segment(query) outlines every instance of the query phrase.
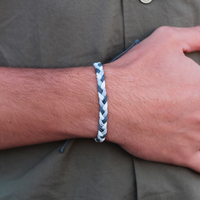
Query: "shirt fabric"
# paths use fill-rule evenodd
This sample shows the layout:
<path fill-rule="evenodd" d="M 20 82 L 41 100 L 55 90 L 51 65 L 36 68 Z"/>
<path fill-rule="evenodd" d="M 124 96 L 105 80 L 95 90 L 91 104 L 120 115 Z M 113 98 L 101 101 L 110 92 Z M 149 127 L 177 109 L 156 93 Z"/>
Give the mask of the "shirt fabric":
<path fill-rule="evenodd" d="M 162 1 L 154 0 L 149 4 L 143 4 L 138 0 L 80 0 L 0 0 L 0 66 L 48 68 L 61 68 L 87 66 L 97 61 L 104 63 L 110 62 L 113 58 L 131 45 L 137 39 L 142 40 L 147 37 L 157 28 L 164 25 L 186 27 L 200 25 L 200 0 L 177 0 L 173 1 L 169 0 Z M 69 142 L 63 154 L 59 153 L 64 141 L 36 145 L 11 149 L 0 151 L 0 200 L 59 199 L 81 200 L 85 199 L 90 200 L 94 199 L 99 200 L 136 200 L 175 200 L 179 199 L 192 200 L 199 199 L 200 178 L 199 174 L 187 168 L 147 161 L 133 157 L 116 144 L 105 142 L 101 144 L 96 143 L 91 139 L 76 139 Z M 187 55 L 200 64 L 199 53 L 195 52 Z"/>

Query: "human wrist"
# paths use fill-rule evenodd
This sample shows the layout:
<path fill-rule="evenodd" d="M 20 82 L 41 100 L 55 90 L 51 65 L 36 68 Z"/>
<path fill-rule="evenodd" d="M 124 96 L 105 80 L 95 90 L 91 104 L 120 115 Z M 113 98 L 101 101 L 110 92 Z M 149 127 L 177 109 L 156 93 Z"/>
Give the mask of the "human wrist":
<path fill-rule="evenodd" d="M 108 131 L 106 139 L 106 141 L 117 143 L 116 139 L 118 132 L 115 131 L 117 120 L 115 116 L 116 116 L 116 111 L 119 109 L 115 107 L 117 104 L 117 97 L 116 93 L 118 93 L 117 90 L 116 78 L 117 80 L 118 78 L 118 71 L 115 69 L 119 67 L 114 64 L 118 62 L 116 60 L 115 62 L 106 64 L 104 66 L 105 77 L 106 83 L 107 95 L 109 103 L 108 112 L 108 125 L 107 131 Z"/>
<path fill-rule="evenodd" d="M 65 98 L 66 105 L 68 112 L 66 113 L 64 109 L 63 111 L 61 123 L 62 125 L 62 131 L 66 136 L 68 138 L 94 138 L 98 130 L 98 104 L 97 87 L 94 67 L 90 66 L 88 67 L 79 67 L 71 69 L 67 69 L 67 73 L 65 79 L 67 79 L 67 82 L 70 82 L 71 88 L 66 87 Z"/>
<path fill-rule="evenodd" d="M 141 93 L 134 91 L 137 87 L 135 82 L 134 75 L 128 78 L 128 74 L 131 73 L 131 68 L 132 68 L 130 64 L 125 65 L 125 63 L 121 62 L 121 58 L 113 63 L 104 64 L 104 68 L 106 80 L 106 86 L 108 99 L 109 103 L 108 112 L 108 131 L 106 140 L 121 145 L 124 143 L 123 138 L 124 133 L 127 132 L 126 136 L 131 133 L 132 133 L 137 129 L 137 125 L 138 113 L 139 112 L 137 100 Z M 132 94 L 129 93 L 130 84 L 132 88 Z"/>

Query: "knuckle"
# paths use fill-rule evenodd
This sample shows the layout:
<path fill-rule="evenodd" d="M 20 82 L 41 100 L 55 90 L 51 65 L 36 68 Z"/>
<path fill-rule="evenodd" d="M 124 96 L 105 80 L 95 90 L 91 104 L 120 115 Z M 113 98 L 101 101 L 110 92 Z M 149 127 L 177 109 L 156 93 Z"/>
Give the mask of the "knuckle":
<path fill-rule="evenodd" d="M 163 26 L 159 27 L 156 31 L 156 33 L 160 36 L 158 37 L 162 37 L 163 40 L 167 43 L 172 43 L 177 44 L 179 40 L 179 37 L 178 32 L 175 27 Z"/>
<path fill-rule="evenodd" d="M 199 38 L 200 32 L 200 26 L 196 27 L 193 27 L 193 28 L 196 32 L 196 36 L 198 37 L 195 37 L 197 43 L 200 43 L 200 36 Z"/>
<path fill-rule="evenodd" d="M 197 27 L 193 27 L 196 32 L 198 33 L 196 34 L 200 34 L 200 26 L 195 26 Z"/>
<path fill-rule="evenodd" d="M 163 32 L 167 32 L 173 30 L 173 27 L 167 26 L 161 26 L 158 28 L 156 29 L 162 33 Z"/>
<path fill-rule="evenodd" d="M 162 26 L 160 27 L 156 30 L 159 34 L 166 35 L 174 35 L 175 33 L 175 31 L 173 27 L 166 26 Z"/>

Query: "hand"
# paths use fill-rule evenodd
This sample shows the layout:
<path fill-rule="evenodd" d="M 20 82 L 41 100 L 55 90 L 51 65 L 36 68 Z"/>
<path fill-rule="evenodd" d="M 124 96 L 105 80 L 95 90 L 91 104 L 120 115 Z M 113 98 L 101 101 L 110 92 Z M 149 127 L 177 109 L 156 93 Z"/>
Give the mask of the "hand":
<path fill-rule="evenodd" d="M 109 112 L 107 140 L 119 144 L 127 151 L 133 155 L 148 160 L 174 164 L 187 167 L 200 172 L 200 76 L 200 66 L 188 57 L 186 57 L 184 53 L 196 51 L 200 50 L 200 27 L 185 28 L 160 27 L 153 34 L 132 49 L 118 60 L 110 64 L 105 65 L 106 87 L 107 87 Z"/>

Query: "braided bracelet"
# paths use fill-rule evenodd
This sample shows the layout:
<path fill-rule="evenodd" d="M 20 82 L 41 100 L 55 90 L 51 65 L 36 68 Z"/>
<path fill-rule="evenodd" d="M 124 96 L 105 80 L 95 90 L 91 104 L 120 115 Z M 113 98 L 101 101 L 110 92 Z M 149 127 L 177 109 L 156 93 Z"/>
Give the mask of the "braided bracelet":
<path fill-rule="evenodd" d="M 105 77 L 103 67 L 101 63 L 102 62 L 97 62 L 92 65 L 95 67 L 97 79 L 98 87 L 98 92 L 100 109 L 99 114 L 99 128 L 97 137 L 95 139 L 96 142 L 102 142 L 105 140 L 107 131 L 107 116 L 108 112 L 107 107 L 108 107 L 107 100 L 107 96 L 105 86 Z M 112 60 L 111 62 L 115 61 L 116 60 L 126 53 L 128 51 L 134 46 L 140 42 L 138 39 L 132 44 L 132 45 L 119 55 Z"/>
<path fill-rule="evenodd" d="M 103 142 L 105 139 L 107 131 L 107 112 L 108 114 L 107 107 L 107 99 L 105 87 L 105 78 L 102 64 L 99 62 L 93 64 L 96 70 L 97 79 L 98 85 L 98 91 L 100 108 L 99 117 L 99 129 L 97 137 L 96 136 L 95 141 L 99 142 Z M 138 39 L 131 45 L 131 46 L 119 55 L 114 58 L 111 62 L 112 62 L 116 60 L 126 53 L 128 51 L 134 46 L 140 42 Z M 63 153 L 65 148 L 69 141 L 70 140 L 66 140 L 65 144 L 63 146 L 60 150 L 61 153 Z"/>
<path fill-rule="evenodd" d="M 105 140 L 107 131 L 107 116 L 108 112 L 107 107 L 108 109 L 107 96 L 105 86 L 105 77 L 103 67 L 101 63 L 102 62 L 97 62 L 92 65 L 95 67 L 97 80 L 98 89 L 99 105 L 99 128 L 97 136 L 95 139 L 96 142 L 102 142 Z"/>

